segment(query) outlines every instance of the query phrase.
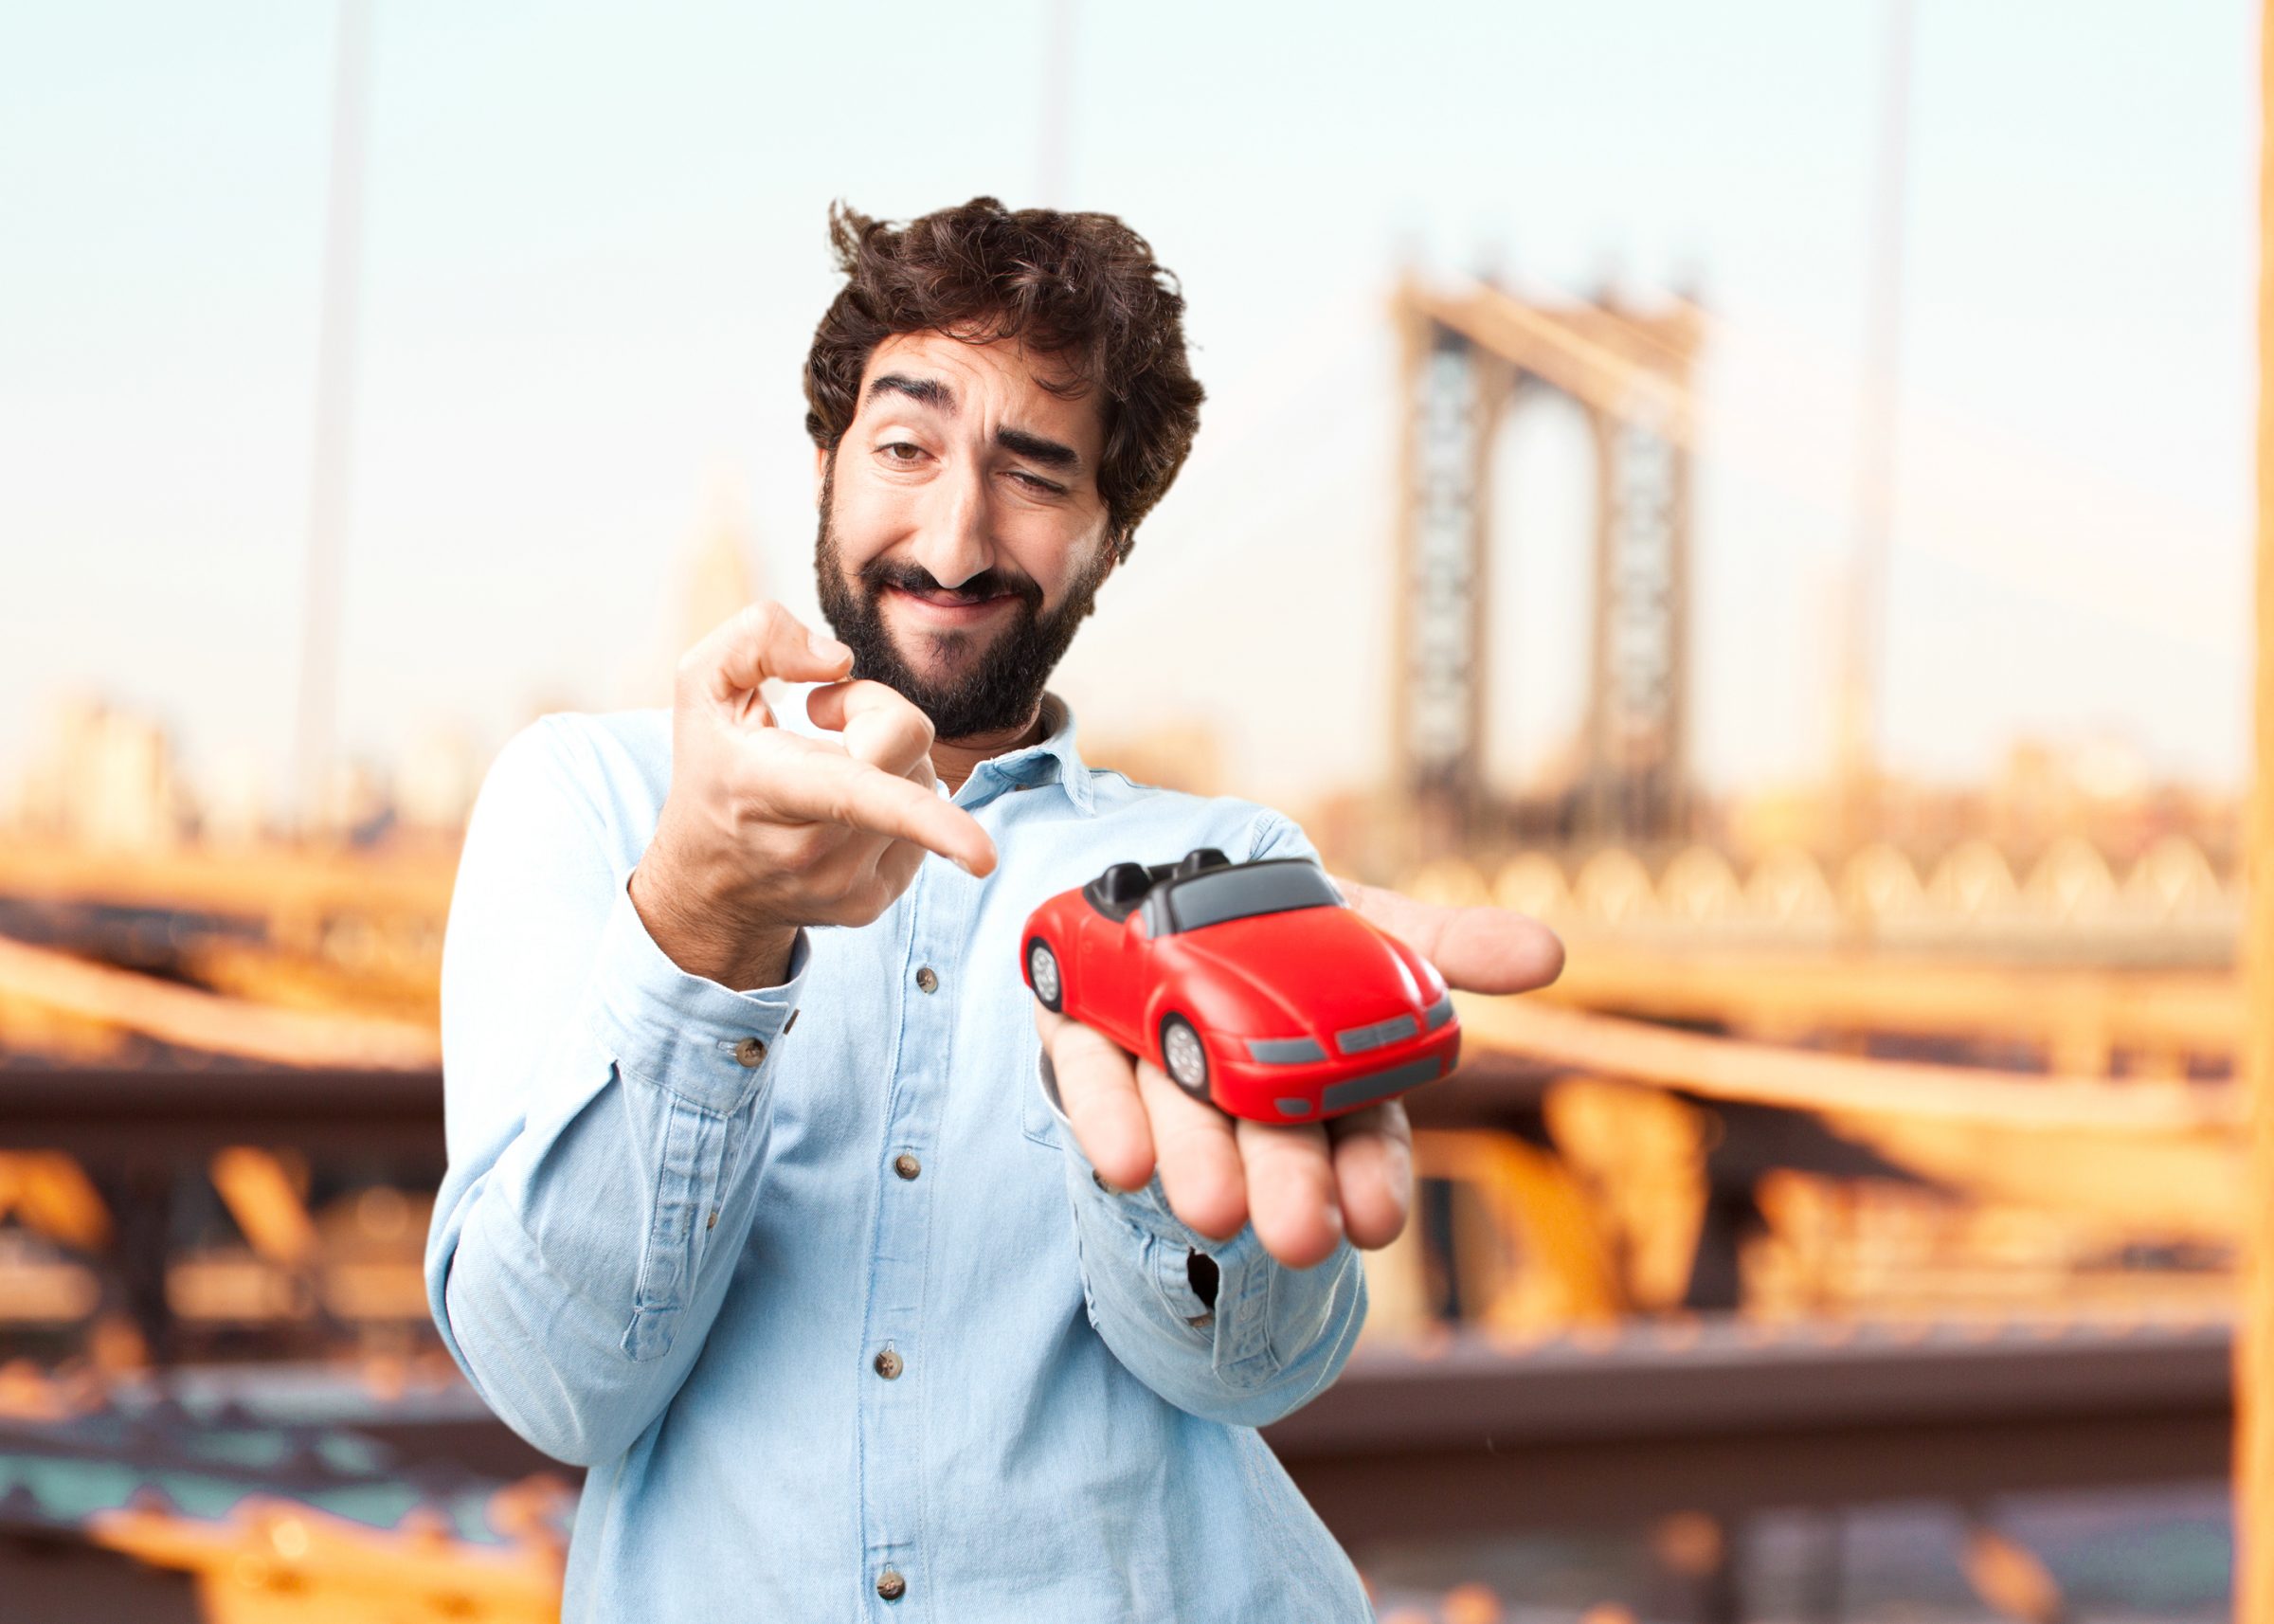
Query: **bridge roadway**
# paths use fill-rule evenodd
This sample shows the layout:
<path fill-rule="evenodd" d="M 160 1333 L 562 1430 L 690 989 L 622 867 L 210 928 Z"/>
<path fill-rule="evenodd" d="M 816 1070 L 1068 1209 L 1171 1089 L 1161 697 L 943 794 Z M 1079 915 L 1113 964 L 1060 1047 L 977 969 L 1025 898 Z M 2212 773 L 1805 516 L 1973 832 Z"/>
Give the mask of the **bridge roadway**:
<path fill-rule="evenodd" d="M 1361 1565 L 1395 1543 L 1599 1528 L 1629 1534 L 1668 1512 L 1701 1513 L 1728 1527 L 1760 1510 L 1832 1509 L 1899 1500 L 1944 1503 L 1976 1519 L 1994 1495 L 2057 1489 L 2142 1489 L 2219 1481 L 2227 1468 L 2229 1329 L 2215 1323 L 1759 1326 L 1725 1319 L 1636 1325 L 1598 1338 L 1507 1344 L 1470 1335 L 1362 1348 L 1338 1384 L 1264 1435 Z M 403 1590 L 460 1597 L 478 1572 L 500 1616 L 549 1616 L 574 1472 L 538 1455 L 507 1430 L 437 1354 L 377 1381 L 351 1363 L 197 1365 L 111 1390 L 93 1413 L 59 1387 L 56 1405 L 0 1413 L 0 1472 L 21 1480 L 0 1507 L 0 1582 L 59 1615 L 198 1617 L 184 1574 L 281 1574 L 299 1591 L 346 1571 L 366 1585 L 377 1559 Z M 483 1521 L 509 1536 L 509 1550 L 436 1539 L 438 1502 L 460 1526 Z M 343 1492 L 358 1503 L 350 1515 L 396 1525 L 366 1527 L 334 1514 Z M 227 1515 L 171 1509 L 177 1499 L 208 1506 L 237 1501 Z M 340 1436 L 343 1429 L 390 1446 L 377 1458 Z M 117 1549 L 155 1560 L 166 1572 L 117 1560 Z"/>
<path fill-rule="evenodd" d="M 1460 1333 L 1409 1345 L 1362 1344 L 1340 1382 L 1264 1435 L 1312 1504 L 1345 1544 L 1638 1523 L 1663 1513 L 1696 1510 L 1732 1521 L 1757 1510 L 1924 1499 L 1967 1504 L 2015 1491 L 2206 1483 L 2225 1477 L 2229 1446 L 2230 1329 L 2225 1323 L 2003 1322 L 1760 1326 L 1724 1318 L 1631 1324 L 1617 1333 L 1518 1345 Z M 530 1451 L 457 1380 L 378 1398 L 350 1366 L 233 1365 L 185 1369 L 173 1379 L 175 1396 L 194 1408 L 235 1400 L 262 1421 L 344 1426 L 388 1440 L 405 1463 L 448 1465 L 504 1479 L 560 1467 Z"/>
<path fill-rule="evenodd" d="M 1764 1326 L 1728 1318 L 1628 1323 L 1615 1334 L 1519 1346 L 1456 1334 L 1431 1345 L 1363 1347 L 1333 1390 L 1266 1433 L 1312 1504 L 1346 1542 L 1637 1521 L 1687 1509 L 1732 1519 L 1757 1509 L 1922 1499 L 1962 1501 L 2024 1490 L 2214 1481 L 2225 1476 L 2229 1446 L 2230 1327 L 2219 1323 L 1967 1322 Z"/>
<path fill-rule="evenodd" d="M 1554 1340 L 1519 1342 L 1474 1333 L 1440 1333 L 1408 1345 L 1365 1344 L 1337 1387 L 1267 1435 L 1314 1504 L 1345 1539 L 1551 1526 L 1686 1509 L 1735 1516 L 1756 1507 L 1916 1497 L 1961 1498 L 2031 1489 L 2218 1480 L 2229 1440 L 2229 1328 L 2206 1320 L 2090 1318 L 1804 1325 L 1778 1330 L 1729 1317 L 1639 1318 Z M 441 1080 L 432 1070 L 311 1071 L 230 1065 L 205 1070 L 0 1071 L 0 1148 L 68 1150 L 96 1172 L 133 1177 L 245 1142 L 441 1164 Z M 283 1398 L 393 1438 L 408 1450 L 511 1476 L 538 1463 L 462 1389 L 403 1406 L 372 1400 L 348 1370 L 291 1381 L 273 1367 L 183 1372 L 185 1380 L 236 1385 L 249 1403 Z M 1543 1078 L 1506 1070 L 1504 1061 L 1450 1083 L 1426 1116 L 1484 1122 L 1536 1098 Z M 119 1249 L 139 1298 L 162 1300 L 163 1226 L 129 1223 Z M 2164 1131 L 2203 1130 L 2184 1105 Z M 2146 1125 L 2124 1119 L 2093 1126 L 2129 1138 Z"/>
<path fill-rule="evenodd" d="M 2218 1481 L 2229 1454 L 2229 1326 L 2200 1319 L 1805 1324 L 1778 1330 L 1732 1317 L 1639 1318 L 1551 1340 L 1518 1342 L 1478 1333 L 1430 1333 L 1417 1343 L 1363 1346 L 1340 1384 L 1268 1434 L 1311 1502 L 1346 1543 L 1616 1521 L 1687 1509 L 1732 1518 L 1767 1506 L 1834 1506 L 1904 1497 L 1969 1499 L 2017 1489 Z M 98 1169 L 147 1174 L 257 1134 L 262 1143 L 442 1163 L 442 1077 L 431 1072 L 218 1068 L 198 1072 L 0 1072 L 0 1148 L 64 1148 Z M 459 1384 L 382 1402 L 348 1368 L 268 1367 L 180 1371 L 181 1382 L 381 1434 L 417 1459 L 451 1460 L 506 1477 L 544 1465 Z M 166 1239 L 162 1224 L 126 1224 L 120 1259 L 150 1313 L 160 1299 Z M 1484 1067 L 1453 1087 L 1480 1113 L 1523 1098 L 1526 1080 Z"/>
<path fill-rule="evenodd" d="M 1468 1061 L 1459 1074 L 1409 1099 L 1417 1127 L 1523 1128 L 1560 1075 L 1620 1078 L 1720 1110 L 1727 1176 L 1746 1182 L 1766 1165 L 1808 1166 L 1832 1173 L 1891 1172 L 2165 1234 L 2231 1241 L 2241 1220 L 2239 1100 L 2229 1083 L 2140 1083 L 1854 1057 L 1706 1036 L 1525 1001 L 1462 998 Z M 0 1067 L 0 1150 L 63 1150 L 99 1171 L 144 1171 L 241 1144 L 293 1146 L 313 1155 L 349 1151 L 442 1166 L 440 1070 L 428 1067 L 302 1068 L 218 1060 L 179 1069 Z"/>
<path fill-rule="evenodd" d="M 2240 982 L 2230 967 L 2000 960 L 1974 954 L 1722 947 L 1676 939 L 1587 938 L 1573 933 L 1562 976 L 1533 1001 L 1663 1022 L 1698 1023 L 1771 1041 L 1835 1032 L 2034 1046 L 2063 1070 L 2104 1071 L 2111 1053 L 2177 1062 L 2229 1061 L 2239 1044 L 2243 1021 Z"/>

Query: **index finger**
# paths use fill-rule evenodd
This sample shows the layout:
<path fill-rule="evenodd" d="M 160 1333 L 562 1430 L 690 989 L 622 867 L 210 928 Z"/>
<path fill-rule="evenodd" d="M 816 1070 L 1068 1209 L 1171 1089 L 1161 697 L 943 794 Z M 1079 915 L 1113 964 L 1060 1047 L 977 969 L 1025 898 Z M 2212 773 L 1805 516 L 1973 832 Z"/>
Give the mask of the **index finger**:
<path fill-rule="evenodd" d="M 853 656 L 848 647 L 807 628 L 777 602 L 760 601 L 749 604 L 716 627 L 689 652 L 681 663 L 683 676 L 701 684 L 701 691 L 714 701 L 729 702 L 754 691 L 768 676 L 791 681 L 822 681 L 846 675 Z"/>
<path fill-rule="evenodd" d="M 794 749 L 801 758 L 798 770 L 767 774 L 762 791 L 769 807 L 796 821 L 836 823 L 914 843 L 952 861 L 975 876 L 984 876 L 996 867 L 997 856 L 992 839 L 970 813 L 940 796 L 935 787 L 890 773 L 830 744 L 774 730 L 765 735 L 775 747 Z"/>

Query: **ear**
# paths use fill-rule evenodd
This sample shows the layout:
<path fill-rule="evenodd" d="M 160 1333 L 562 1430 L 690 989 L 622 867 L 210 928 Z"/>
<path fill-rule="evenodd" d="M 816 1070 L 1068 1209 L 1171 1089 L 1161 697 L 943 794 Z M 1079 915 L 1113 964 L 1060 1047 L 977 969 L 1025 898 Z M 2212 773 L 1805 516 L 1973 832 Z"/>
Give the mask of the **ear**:
<path fill-rule="evenodd" d="M 814 481 L 814 500 L 818 512 L 821 505 L 823 485 L 828 464 L 828 453 L 824 448 L 817 444 L 815 448 Z"/>

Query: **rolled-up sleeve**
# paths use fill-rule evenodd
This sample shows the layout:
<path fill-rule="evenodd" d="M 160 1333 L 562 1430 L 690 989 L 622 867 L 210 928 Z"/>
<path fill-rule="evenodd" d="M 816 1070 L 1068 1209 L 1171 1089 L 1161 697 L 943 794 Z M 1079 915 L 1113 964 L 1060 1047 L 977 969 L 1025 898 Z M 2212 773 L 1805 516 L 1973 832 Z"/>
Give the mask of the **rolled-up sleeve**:
<path fill-rule="evenodd" d="M 1100 1182 L 1065 1118 L 1046 1053 L 1040 1053 L 1036 1085 L 1060 1126 L 1085 1296 L 1092 1324 L 1126 1366 L 1164 1398 L 1193 1414 L 1235 1425 L 1261 1427 L 1296 1409 L 1330 1385 L 1346 1363 L 1366 1314 L 1366 1284 L 1361 1258 L 1345 1237 L 1322 1263 L 1298 1271 L 1266 1252 L 1250 1223 L 1228 1240 L 1210 1240 L 1183 1223 L 1169 1207 L 1158 1175 L 1142 1190 L 1116 1193 Z M 1248 857 L 1318 856 L 1294 823 L 1268 810 L 1257 820 Z"/>
<path fill-rule="evenodd" d="M 768 1083 L 782 1063 L 811 949 L 801 930 L 784 985 L 740 992 L 680 971 L 650 938 L 626 891 L 630 869 L 611 863 L 567 719 L 548 718 L 516 736 L 489 772 L 468 828 L 445 936 L 442 983 L 443 1071 L 450 1164 L 436 1204 L 424 1266 L 431 1311 L 452 1356 L 491 1407 L 532 1446 L 583 1466 L 617 1456 L 660 1416 L 692 1364 L 715 1316 L 753 1215 L 763 1169 Z"/>

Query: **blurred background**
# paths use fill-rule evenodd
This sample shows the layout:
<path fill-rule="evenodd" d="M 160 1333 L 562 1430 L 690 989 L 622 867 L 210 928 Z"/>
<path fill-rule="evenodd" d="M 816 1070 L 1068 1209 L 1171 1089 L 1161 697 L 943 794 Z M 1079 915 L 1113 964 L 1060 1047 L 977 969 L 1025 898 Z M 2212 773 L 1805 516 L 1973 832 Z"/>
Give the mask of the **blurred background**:
<path fill-rule="evenodd" d="M 1114 7 L 1044 0 L 972 12 L 347 1 L 332 6 L 21 8 L 0 26 L 0 1591 L 29 1618 L 541 1618 L 554 1615 L 574 1479 L 491 1421 L 439 1348 L 418 1269 L 442 1149 L 436 977 L 460 828 L 490 756 L 538 713 L 665 704 L 676 654 L 752 596 L 815 619 L 813 469 L 797 374 L 829 295 L 828 203 L 898 219 L 977 195 L 1122 214 L 1183 280 L 1204 432 L 1057 677 L 1093 764 L 1289 810 L 1344 875 L 1543 916 L 1570 946 L 1562 983 L 1526 1001 L 1466 1000 L 1463 1074 L 1413 1099 L 1422 1200 L 1407 1237 L 1368 1261 L 1376 1308 L 1343 1382 L 1266 1434 L 1398 1623 L 2226 1618 L 2231 1606 L 2230 1374 L 2245 1206 L 2237 953 L 2249 708 L 2259 23 L 2247 0 L 2173 7 L 1910 0 Z"/>

